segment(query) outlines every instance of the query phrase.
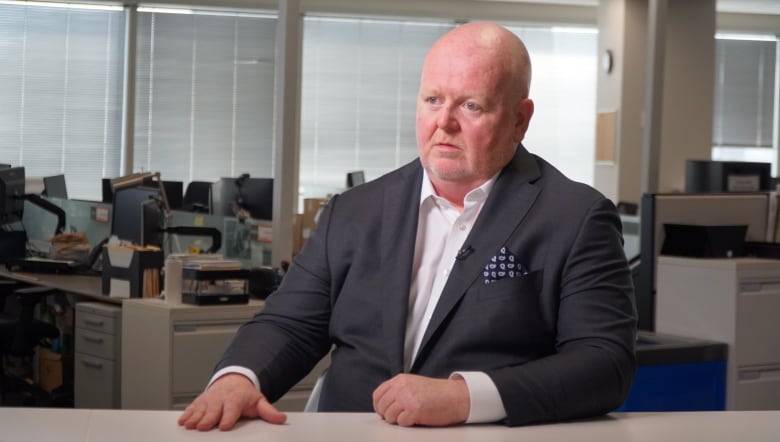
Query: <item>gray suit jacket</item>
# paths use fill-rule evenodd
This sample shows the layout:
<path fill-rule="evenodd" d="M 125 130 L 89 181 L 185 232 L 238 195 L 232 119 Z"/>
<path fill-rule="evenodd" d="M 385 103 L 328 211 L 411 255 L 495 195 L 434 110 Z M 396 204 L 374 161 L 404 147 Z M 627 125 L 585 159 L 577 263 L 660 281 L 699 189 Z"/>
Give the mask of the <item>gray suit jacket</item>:
<path fill-rule="evenodd" d="M 636 319 L 630 273 L 622 248 L 621 224 L 614 205 L 592 188 L 569 180 L 553 167 L 519 146 L 514 159 L 500 174 L 465 244 L 472 252 L 455 263 L 410 372 L 444 379 L 454 371 L 484 371 L 495 382 L 508 415 L 505 424 L 512 425 L 568 419 L 607 413 L 621 404 L 628 392 L 635 371 L 634 342 Z M 320 216 L 318 226 L 302 252 L 296 257 L 279 290 L 269 297 L 263 311 L 240 329 L 217 369 L 233 364 L 249 367 L 257 374 L 264 394 L 274 402 L 306 374 L 334 346 L 331 365 L 320 399 L 320 411 L 372 411 L 372 391 L 382 382 L 403 371 L 403 348 L 423 167 L 417 159 L 402 168 L 333 198 Z M 503 245 L 530 272 L 522 277 L 485 284 L 482 275 L 484 267 Z"/>

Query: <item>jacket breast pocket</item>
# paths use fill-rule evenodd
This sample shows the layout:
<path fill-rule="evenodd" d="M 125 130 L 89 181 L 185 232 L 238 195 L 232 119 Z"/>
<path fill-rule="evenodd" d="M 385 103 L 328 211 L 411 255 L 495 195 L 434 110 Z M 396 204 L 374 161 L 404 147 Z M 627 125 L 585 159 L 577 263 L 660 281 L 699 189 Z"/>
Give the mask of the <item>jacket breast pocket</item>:
<path fill-rule="evenodd" d="M 531 295 L 534 299 L 542 288 L 542 270 L 536 270 L 515 278 L 509 278 L 495 281 L 488 284 L 482 284 L 479 288 L 479 300 L 484 301 L 504 298 L 513 296 L 519 299 L 526 299 Z"/>

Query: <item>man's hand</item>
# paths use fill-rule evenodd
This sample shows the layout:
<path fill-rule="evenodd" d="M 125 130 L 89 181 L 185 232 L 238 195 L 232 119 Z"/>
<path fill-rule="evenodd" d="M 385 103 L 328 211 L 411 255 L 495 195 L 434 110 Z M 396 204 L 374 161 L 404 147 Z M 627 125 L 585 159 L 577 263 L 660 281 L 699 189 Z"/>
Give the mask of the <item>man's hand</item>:
<path fill-rule="evenodd" d="M 178 424 L 190 429 L 196 429 L 200 431 L 206 431 L 212 429 L 217 423 L 220 430 L 230 430 L 240 417 L 251 418 L 259 418 L 275 424 L 283 424 L 286 420 L 286 415 L 278 411 L 257 389 L 251 381 L 241 374 L 227 374 L 217 380 L 188 406 L 178 420 Z"/>
<path fill-rule="evenodd" d="M 437 379 L 408 374 L 399 374 L 377 387 L 373 394 L 373 405 L 376 412 L 387 422 L 404 426 L 420 425 L 433 426 L 444 426 L 457 424 L 465 422 L 468 417 L 470 409 L 470 396 L 465 382 L 462 378 L 452 379 Z"/>

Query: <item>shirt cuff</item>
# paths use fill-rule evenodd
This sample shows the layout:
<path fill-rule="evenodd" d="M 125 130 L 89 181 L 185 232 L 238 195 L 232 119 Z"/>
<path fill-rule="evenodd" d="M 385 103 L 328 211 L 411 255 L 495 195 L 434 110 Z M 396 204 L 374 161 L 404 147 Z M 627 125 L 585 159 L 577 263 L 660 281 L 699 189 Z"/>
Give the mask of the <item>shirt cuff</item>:
<path fill-rule="evenodd" d="M 451 379 L 460 377 L 465 381 L 469 392 L 470 400 L 470 410 L 466 423 L 486 423 L 495 422 L 504 419 L 507 415 L 497 388 L 495 384 L 487 374 L 483 372 L 470 372 L 454 372 L 448 377 Z"/>
<path fill-rule="evenodd" d="M 212 376 L 205 389 L 208 389 L 216 380 L 225 375 L 230 374 L 240 374 L 248 378 L 254 385 L 259 391 L 260 389 L 259 380 L 253 371 L 245 367 L 239 366 L 228 366 L 219 370 Z"/>

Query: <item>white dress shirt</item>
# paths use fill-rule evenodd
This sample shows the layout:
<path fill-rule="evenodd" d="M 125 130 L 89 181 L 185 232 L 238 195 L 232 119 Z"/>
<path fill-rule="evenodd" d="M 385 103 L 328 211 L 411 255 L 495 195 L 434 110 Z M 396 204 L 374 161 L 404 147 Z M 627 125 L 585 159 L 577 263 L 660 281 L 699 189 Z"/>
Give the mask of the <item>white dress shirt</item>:
<path fill-rule="evenodd" d="M 469 192 L 465 197 L 462 212 L 436 193 L 425 170 L 424 172 L 420 200 L 420 209 L 415 247 L 404 348 L 404 369 L 408 372 L 417 354 L 425 332 L 456 258 L 471 230 L 496 180 L 497 174 L 481 186 Z M 470 397 L 470 410 L 467 423 L 494 422 L 506 417 L 506 412 L 495 384 L 484 372 L 458 372 L 451 373 L 450 378 L 462 378 L 466 382 Z M 252 371 L 244 367 L 230 365 L 220 370 L 211 378 L 209 385 L 222 376 L 229 373 L 239 373 L 250 379 L 256 387 L 260 388 L 258 379 Z"/>
<path fill-rule="evenodd" d="M 443 198 L 437 195 L 425 170 L 421 190 L 417 233 L 404 348 L 404 369 L 409 370 L 417 354 L 424 335 L 455 261 L 458 252 L 465 246 L 465 242 L 495 182 L 497 174 L 481 186 L 472 190 L 465 196 L 462 211 Z M 470 396 L 470 412 L 467 422 L 472 423 L 497 421 L 507 416 L 495 384 L 484 372 L 453 372 L 449 378 L 460 377 L 466 381 Z"/>

